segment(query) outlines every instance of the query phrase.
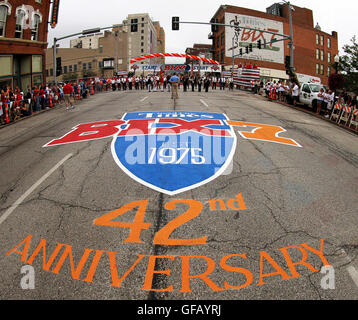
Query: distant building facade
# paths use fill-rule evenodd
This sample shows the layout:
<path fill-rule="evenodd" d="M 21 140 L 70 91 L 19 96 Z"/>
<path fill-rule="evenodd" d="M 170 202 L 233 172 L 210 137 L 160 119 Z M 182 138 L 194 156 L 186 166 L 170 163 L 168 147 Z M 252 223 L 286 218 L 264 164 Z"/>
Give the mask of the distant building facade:
<path fill-rule="evenodd" d="M 62 72 L 62 76 L 58 77 L 59 82 L 63 79 L 66 74 L 76 72 L 79 78 L 86 77 L 89 73 L 99 77 L 106 76 L 110 77 L 114 76 L 117 71 L 132 71 L 130 61 L 131 59 L 152 53 L 158 53 L 165 52 L 165 32 L 158 21 L 152 21 L 148 13 L 141 13 L 139 14 L 129 14 L 125 20 L 120 24 L 114 26 L 112 30 L 101 33 L 84 36 L 71 40 L 69 49 L 58 49 L 57 56 L 61 58 Z M 49 81 L 54 81 L 53 58 L 53 50 L 51 48 L 47 50 L 47 58 L 46 71 Z M 149 59 L 143 63 L 161 64 L 165 63 L 165 57 Z M 137 31 L 132 31 L 131 26 L 132 21 L 137 21 Z"/>
<path fill-rule="evenodd" d="M 192 48 L 187 48 L 185 51 L 186 54 L 190 55 L 199 56 L 208 59 L 212 59 L 212 45 L 210 44 L 194 44 Z M 185 64 L 189 64 L 193 62 L 194 61 L 186 57 Z"/>

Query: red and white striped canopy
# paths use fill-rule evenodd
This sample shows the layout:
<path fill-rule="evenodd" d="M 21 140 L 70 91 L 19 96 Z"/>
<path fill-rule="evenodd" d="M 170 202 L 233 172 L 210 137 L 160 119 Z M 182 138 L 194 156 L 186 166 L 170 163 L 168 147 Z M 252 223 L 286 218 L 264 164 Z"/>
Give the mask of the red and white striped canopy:
<path fill-rule="evenodd" d="M 155 53 L 153 54 L 145 55 L 141 57 L 136 58 L 131 60 L 130 61 L 131 64 L 134 63 L 147 59 L 153 58 L 168 57 L 188 58 L 191 59 L 201 61 L 217 65 L 221 65 L 220 64 L 219 62 L 214 60 L 191 55 L 175 53 Z"/>

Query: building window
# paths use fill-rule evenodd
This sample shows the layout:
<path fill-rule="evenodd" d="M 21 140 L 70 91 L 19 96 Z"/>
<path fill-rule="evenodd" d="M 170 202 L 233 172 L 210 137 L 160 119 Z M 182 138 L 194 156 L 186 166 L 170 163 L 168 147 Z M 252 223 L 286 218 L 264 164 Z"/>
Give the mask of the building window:
<path fill-rule="evenodd" d="M 142 35 L 144 32 L 144 30 L 141 30 Z"/>
<path fill-rule="evenodd" d="M 144 53 L 144 49 L 141 49 L 141 53 Z"/>
<path fill-rule="evenodd" d="M 322 65 L 320 66 L 321 70 L 321 75 L 324 75 L 324 65 Z"/>
<path fill-rule="evenodd" d="M 221 38 L 217 37 L 217 42 L 216 40 L 217 46 L 218 49 L 220 45 L 220 39 Z"/>
<path fill-rule="evenodd" d="M 68 67 L 66 66 L 63 67 L 64 74 L 67 74 L 68 70 Z"/>
<path fill-rule="evenodd" d="M 324 50 L 321 50 L 321 61 L 324 61 Z"/>
<path fill-rule="evenodd" d="M 76 64 L 72 67 L 74 67 L 74 72 L 77 72 L 77 67 L 78 69 L 77 64 Z"/>
<path fill-rule="evenodd" d="M 42 0 L 35 0 L 36 3 L 42 4 Z"/>
<path fill-rule="evenodd" d="M 316 49 L 316 59 L 319 60 L 320 58 L 320 50 L 318 49 Z"/>
<path fill-rule="evenodd" d="M 144 36 L 141 36 L 141 40 L 144 40 Z"/>
<path fill-rule="evenodd" d="M 330 63 L 331 61 L 331 54 L 329 51 L 327 54 L 327 62 Z"/>
<path fill-rule="evenodd" d="M 55 75 L 53 73 L 53 69 L 50 69 L 50 76 L 51 76 Z"/>
<path fill-rule="evenodd" d="M 141 42 L 141 46 L 143 47 L 144 46 L 144 42 Z"/>
<path fill-rule="evenodd" d="M 318 64 L 316 64 L 316 74 L 319 74 L 320 72 L 320 65 Z"/>
<path fill-rule="evenodd" d="M 85 70 L 87 69 L 87 64 L 85 63 L 82 64 L 82 69 Z"/>
<path fill-rule="evenodd" d="M 91 70 L 92 68 L 92 63 L 90 61 L 88 64 L 88 69 Z"/>
<path fill-rule="evenodd" d="M 319 36 L 320 35 L 316 34 L 316 45 L 319 45 L 320 41 L 319 43 Z"/>
<path fill-rule="evenodd" d="M 327 44 L 328 48 L 331 48 L 331 40 L 329 37 L 327 40 Z"/>
<path fill-rule="evenodd" d="M 327 68 L 327 75 L 330 76 L 331 72 L 331 68 L 329 65 Z"/>
<path fill-rule="evenodd" d="M 320 38 L 321 40 L 321 46 L 324 46 L 324 37 L 322 34 Z"/>
<path fill-rule="evenodd" d="M 223 32 L 221 35 L 221 45 L 223 46 L 225 43 L 225 36 Z"/>
<path fill-rule="evenodd" d="M 69 72 L 72 73 L 73 71 L 73 66 L 71 64 L 69 67 Z"/>
<path fill-rule="evenodd" d="M 221 51 L 221 62 L 223 65 L 224 61 L 224 55 L 225 57 L 224 53 L 224 49 L 222 50 Z"/>
<path fill-rule="evenodd" d="M 41 19 L 39 15 L 38 14 L 34 14 L 33 20 L 33 24 L 32 35 L 31 40 L 33 40 L 37 41 L 38 39 L 39 29 L 39 25 L 41 21 Z"/>
<path fill-rule="evenodd" d="M 8 12 L 8 7 L 4 5 L 1 5 L 0 8 L 0 37 L 6 36 L 5 35 L 6 23 Z"/>
<path fill-rule="evenodd" d="M 20 10 L 17 11 L 16 20 L 15 34 L 15 38 L 23 38 L 23 30 L 25 18 L 26 15 L 25 11 L 20 9 Z"/>

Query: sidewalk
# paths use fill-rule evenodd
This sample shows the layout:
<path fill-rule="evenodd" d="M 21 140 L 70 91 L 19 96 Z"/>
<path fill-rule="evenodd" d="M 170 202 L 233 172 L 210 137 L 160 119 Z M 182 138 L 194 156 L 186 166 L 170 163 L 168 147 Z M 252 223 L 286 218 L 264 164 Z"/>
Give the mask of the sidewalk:
<path fill-rule="evenodd" d="M 264 100 L 268 102 L 280 104 L 284 106 L 298 111 L 305 112 L 305 113 L 320 119 L 328 122 L 334 124 L 339 127 L 346 130 L 358 135 L 358 128 L 354 129 L 347 126 L 349 125 L 340 124 L 335 121 L 332 121 L 328 118 L 323 117 L 325 116 L 319 115 L 311 110 L 308 110 L 308 108 L 301 104 L 296 106 L 289 104 L 288 103 L 276 100 L 274 101 L 270 101 L 264 96 L 260 94 L 252 94 L 255 96 Z"/>

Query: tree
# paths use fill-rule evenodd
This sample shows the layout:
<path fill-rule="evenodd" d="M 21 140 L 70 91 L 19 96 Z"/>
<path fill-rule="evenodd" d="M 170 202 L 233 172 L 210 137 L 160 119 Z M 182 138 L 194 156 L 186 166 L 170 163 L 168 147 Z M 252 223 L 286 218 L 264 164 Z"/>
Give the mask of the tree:
<path fill-rule="evenodd" d="M 77 81 L 78 77 L 78 74 L 75 72 L 70 72 L 72 73 L 67 73 L 63 75 L 63 81 Z"/>
<path fill-rule="evenodd" d="M 96 76 L 96 73 L 94 71 L 90 70 L 84 70 L 83 73 L 83 78 L 90 78 Z"/>
<path fill-rule="evenodd" d="M 345 83 L 345 79 L 343 75 L 341 74 L 334 73 L 330 75 L 328 81 L 329 89 L 333 91 L 335 91 L 343 88 Z"/>
<path fill-rule="evenodd" d="M 351 39 L 352 45 L 345 45 L 343 48 L 345 55 L 341 56 L 338 66 L 339 71 L 344 75 L 345 81 L 345 90 L 350 91 L 357 93 L 358 91 L 358 44 L 355 36 Z"/>

